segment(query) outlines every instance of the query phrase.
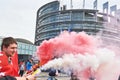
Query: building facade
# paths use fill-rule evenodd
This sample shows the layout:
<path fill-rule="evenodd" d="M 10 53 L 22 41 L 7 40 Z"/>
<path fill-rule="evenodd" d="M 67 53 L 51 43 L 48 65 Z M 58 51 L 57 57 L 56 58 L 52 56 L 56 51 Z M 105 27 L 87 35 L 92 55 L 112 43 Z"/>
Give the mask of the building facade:
<path fill-rule="evenodd" d="M 114 24 L 112 24 L 113 20 L 115 23 L 119 23 L 119 19 L 113 16 L 109 15 L 105 13 L 102 13 L 95 9 L 71 9 L 67 10 L 66 7 L 66 5 L 62 5 L 64 6 L 60 8 L 60 4 L 59 1 L 54 1 L 44 5 L 38 9 L 37 14 L 36 24 L 35 39 L 35 45 L 37 45 L 39 46 L 42 41 L 45 40 L 50 40 L 48 39 L 53 38 L 61 33 L 61 31 L 62 31 L 66 30 L 70 32 L 71 31 L 79 32 L 84 31 L 88 34 L 91 35 L 95 35 L 99 33 L 103 40 L 108 42 L 109 38 L 113 38 L 110 36 L 113 36 L 115 39 L 115 41 L 120 42 L 120 36 L 117 36 L 117 38 L 115 38 L 116 32 L 115 34 L 115 32 L 117 28 L 115 27 L 119 27 L 118 25 Z M 108 27 L 111 25 L 112 29 Z M 117 34 L 120 34 L 118 33 L 119 31 L 118 30 Z M 111 35 L 112 33 L 113 35 Z"/>
<path fill-rule="evenodd" d="M 120 14 L 115 14 L 115 16 L 109 15 L 106 16 L 108 17 L 105 17 L 106 22 L 105 20 L 104 25 L 104 29 L 101 30 L 101 37 L 104 44 L 105 42 L 105 45 L 109 45 L 116 46 L 120 48 L 120 17 L 117 16 L 120 16 Z M 102 14 L 103 14 L 103 13 L 102 12 Z"/>
<path fill-rule="evenodd" d="M 64 5 L 61 9 L 60 11 L 59 8 L 59 3 L 60 5 L 59 1 L 55 1 L 51 2 L 45 5 L 40 8 L 39 9 L 37 12 L 36 30 L 35 35 L 35 45 L 40 45 L 40 44 L 43 40 L 47 40 L 56 36 L 60 34 L 62 30 L 63 31 L 65 30 L 69 31 L 73 31 L 77 32 L 84 31 L 89 34 L 91 35 L 95 35 L 101 28 L 103 28 L 101 21 L 104 20 L 100 17 L 97 17 L 97 14 L 98 10 L 81 9 L 74 9 L 66 10 L 66 6 Z"/>

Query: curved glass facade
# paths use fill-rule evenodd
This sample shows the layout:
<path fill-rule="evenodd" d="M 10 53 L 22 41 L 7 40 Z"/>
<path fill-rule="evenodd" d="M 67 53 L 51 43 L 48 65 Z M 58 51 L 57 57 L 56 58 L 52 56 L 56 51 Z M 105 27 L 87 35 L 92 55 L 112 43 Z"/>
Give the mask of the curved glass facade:
<path fill-rule="evenodd" d="M 98 10 L 88 9 L 72 9 L 68 10 L 64 9 L 63 10 L 59 10 L 59 1 L 54 1 L 52 2 L 51 2 L 45 5 L 40 8 L 39 9 L 37 13 L 36 27 L 35 38 L 35 45 L 40 45 L 40 44 L 43 40 L 47 40 L 56 36 L 60 34 L 60 32 L 65 30 L 69 31 L 73 31 L 77 32 L 84 31 L 88 34 L 91 35 L 95 35 L 100 31 L 104 29 L 104 25 L 103 24 L 108 22 L 102 17 L 107 16 L 106 14 L 99 13 Z"/>
<path fill-rule="evenodd" d="M 18 44 L 18 54 L 22 54 L 33 55 L 36 51 L 36 46 L 31 44 L 27 44 L 22 42 L 17 42 Z"/>
<path fill-rule="evenodd" d="M 108 45 L 112 45 L 113 47 L 113 45 L 119 47 L 120 49 L 120 18 L 115 16 L 109 15 L 108 14 L 106 20 L 105 18 L 106 22 L 104 24 L 104 28 L 101 33 L 102 39 L 104 43 Z"/>

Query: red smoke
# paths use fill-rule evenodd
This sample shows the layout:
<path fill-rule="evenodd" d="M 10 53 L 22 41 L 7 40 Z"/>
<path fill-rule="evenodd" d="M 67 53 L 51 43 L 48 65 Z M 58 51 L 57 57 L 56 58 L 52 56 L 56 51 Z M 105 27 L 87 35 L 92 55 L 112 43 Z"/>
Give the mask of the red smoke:
<path fill-rule="evenodd" d="M 97 80 L 118 80 L 118 77 L 120 73 L 120 62 L 119 58 L 117 58 L 115 51 L 112 50 L 102 46 L 103 47 L 97 46 L 100 44 L 96 38 L 92 36 L 88 35 L 84 32 L 80 32 L 78 33 L 74 32 L 70 32 L 64 31 L 58 36 L 47 41 L 48 40 L 43 41 L 39 47 L 37 52 L 40 59 L 40 63 L 44 68 L 48 68 L 57 66 L 57 68 L 60 67 L 65 68 L 69 68 L 73 70 L 74 74 L 75 74 L 79 77 L 80 75 L 80 80 L 87 80 L 91 77 L 95 77 L 96 79 Z M 57 59 L 52 59 L 55 58 Z M 108 46 L 110 46 L 109 44 Z M 118 53 L 117 55 L 119 55 Z"/>
<path fill-rule="evenodd" d="M 73 32 L 69 32 L 65 31 L 63 32 L 58 36 L 47 41 L 48 40 L 43 41 L 39 47 L 38 46 L 38 50 L 37 52 L 40 59 L 41 65 L 43 65 L 49 61 L 50 60 L 56 57 L 61 57 L 62 55 L 71 53 L 74 54 L 82 54 L 89 53 L 93 53 L 96 47 L 96 42 L 95 38 L 92 38 L 94 37 L 88 35 L 84 32 L 78 32 L 80 33 Z"/>

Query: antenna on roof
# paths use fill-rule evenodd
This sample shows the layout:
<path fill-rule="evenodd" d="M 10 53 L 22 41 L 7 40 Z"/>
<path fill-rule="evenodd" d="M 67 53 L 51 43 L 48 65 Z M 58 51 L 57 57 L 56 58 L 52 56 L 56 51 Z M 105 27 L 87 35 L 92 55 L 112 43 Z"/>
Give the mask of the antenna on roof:
<path fill-rule="evenodd" d="M 70 2 L 70 7 L 72 10 L 73 7 L 72 0 Z"/>
<path fill-rule="evenodd" d="M 85 7 L 85 0 L 83 0 L 83 10 Z"/>

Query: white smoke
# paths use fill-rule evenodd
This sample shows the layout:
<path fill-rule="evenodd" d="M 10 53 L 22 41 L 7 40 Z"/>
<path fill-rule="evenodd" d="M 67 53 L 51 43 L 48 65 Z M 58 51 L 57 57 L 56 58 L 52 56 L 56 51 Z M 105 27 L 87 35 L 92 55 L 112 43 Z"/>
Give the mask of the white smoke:
<path fill-rule="evenodd" d="M 72 70 L 70 69 L 74 70 L 78 70 L 81 71 L 87 68 L 89 68 L 94 71 L 97 71 L 98 67 L 102 64 L 106 63 L 110 63 L 111 61 L 115 61 L 115 53 L 112 51 L 108 49 L 104 48 L 99 48 L 101 49 L 96 50 L 94 54 L 90 55 L 92 54 L 87 53 L 83 55 L 79 53 L 75 54 L 64 54 L 61 58 L 55 59 L 52 60 L 45 64 L 42 68 L 47 69 L 53 67 L 57 69 L 67 69 L 64 71 L 68 70 Z"/>

